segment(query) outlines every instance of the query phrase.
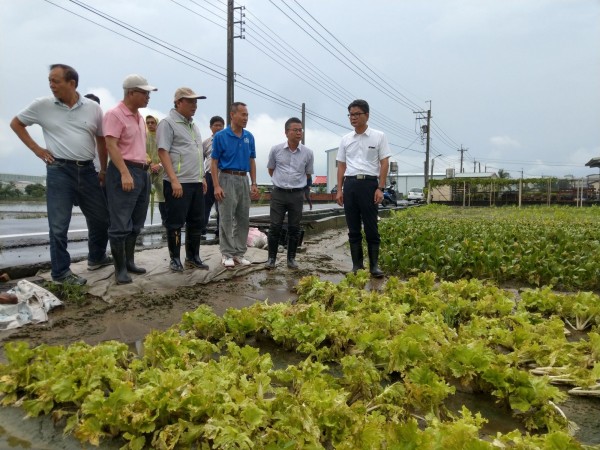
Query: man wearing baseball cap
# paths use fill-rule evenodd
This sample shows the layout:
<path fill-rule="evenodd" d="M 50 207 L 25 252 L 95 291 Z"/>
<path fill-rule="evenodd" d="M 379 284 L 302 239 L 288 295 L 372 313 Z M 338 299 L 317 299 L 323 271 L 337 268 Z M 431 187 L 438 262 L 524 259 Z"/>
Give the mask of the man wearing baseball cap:
<path fill-rule="evenodd" d="M 186 255 L 185 264 L 186 268 L 208 270 L 208 266 L 200 259 L 200 248 L 201 236 L 204 223 L 204 195 L 208 189 L 204 180 L 202 139 L 199 129 L 192 120 L 197 108 L 197 100 L 207 98 L 186 87 L 176 89 L 174 97 L 174 107 L 166 118 L 160 122 L 157 131 L 158 153 L 165 171 L 164 182 L 164 193 L 166 205 L 166 218 L 165 222 L 170 260 L 170 270 L 181 273 L 184 269 L 180 259 L 181 233 L 182 228 L 185 224 L 185 249 Z"/>
<path fill-rule="evenodd" d="M 114 108 L 106 112 L 103 123 L 107 148 L 111 160 L 107 168 L 106 181 L 106 189 L 110 222 L 108 233 L 114 261 L 116 284 L 132 283 L 132 280 L 128 273 L 145 273 L 145 269 L 135 266 L 134 253 L 136 239 L 144 225 L 149 202 L 150 182 L 146 157 L 146 130 L 144 118 L 139 112 L 139 108 L 145 108 L 148 104 L 151 91 L 157 91 L 156 87 L 149 85 L 146 79 L 139 75 L 133 74 L 126 77 L 123 83 L 124 96 L 122 101 Z"/>

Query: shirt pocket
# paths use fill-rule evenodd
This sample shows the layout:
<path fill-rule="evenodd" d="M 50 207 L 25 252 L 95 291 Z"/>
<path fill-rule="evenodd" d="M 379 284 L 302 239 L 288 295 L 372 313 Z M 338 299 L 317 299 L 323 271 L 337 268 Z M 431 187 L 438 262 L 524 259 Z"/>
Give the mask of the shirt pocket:
<path fill-rule="evenodd" d="M 367 150 L 367 161 L 374 162 L 378 161 L 379 157 L 379 151 L 377 146 L 368 145 Z"/>

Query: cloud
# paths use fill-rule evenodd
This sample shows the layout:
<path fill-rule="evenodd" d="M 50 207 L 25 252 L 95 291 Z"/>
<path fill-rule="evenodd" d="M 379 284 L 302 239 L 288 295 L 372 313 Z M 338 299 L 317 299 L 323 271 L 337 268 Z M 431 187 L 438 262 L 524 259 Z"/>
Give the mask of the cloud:
<path fill-rule="evenodd" d="M 42 175 L 45 171 L 45 165 L 36 157 L 34 153 L 25 146 L 11 129 L 9 123 L 0 118 L 0 129 L 7 131 L 0 133 L 0 158 L 3 162 L 1 170 L 4 173 L 12 173 L 32 175 Z M 37 125 L 27 127 L 27 130 L 32 138 L 43 147 L 45 146 L 42 129 Z"/>
<path fill-rule="evenodd" d="M 588 174 L 587 159 L 573 156 L 580 148 L 582 157 L 594 152 L 600 140 L 600 87 L 596 60 L 589 55 L 598 55 L 600 7 L 598 0 L 488 0 L 432 0 L 428 2 L 394 2 L 375 0 L 368 9 L 359 0 L 306 0 L 300 3 L 378 76 L 359 76 L 312 39 L 301 27 L 269 2 L 250 0 L 247 4 L 245 39 L 235 40 L 236 99 L 249 103 L 250 129 L 257 141 L 259 180 L 270 181 L 264 165 L 271 146 L 284 140 L 283 123 L 289 116 L 298 115 L 301 103 L 307 106 L 306 143 L 315 152 L 315 173 L 324 174 L 326 166 L 324 150 L 336 147 L 344 131 L 346 106 L 353 98 L 366 98 L 382 118 L 372 117 L 371 126 L 387 133 L 401 171 L 423 171 L 423 146 L 413 142 L 414 108 L 400 106 L 399 96 L 426 108 L 425 99 L 432 100 L 433 128 L 444 132 L 432 141 L 432 155 L 444 155 L 435 160 L 435 171 L 458 165 L 460 143 L 469 148 L 464 167 L 473 167 L 472 160 L 514 170 L 534 171 L 537 159 L 558 164 L 549 166 L 552 173 Z M 140 30 L 140 34 L 132 33 L 69 2 L 59 6 L 37 0 L 2 1 L 0 53 L 15 66 L 28 70 L 4 70 L 0 76 L 0 154 L 5 172 L 8 166 L 43 173 L 44 167 L 29 161 L 29 154 L 7 125 L 15 114 L 34 98 L 49 95 L 47 83 L 48 64 L 59 62 L 71 64 L 80 72 L 80 94 L 95 92 L 106 112 L 122 98 L 121 83 L 128 73 L 140 73 L 159 88 L 142 114 L 152 113 L 162 119 L 172 106 L 172 94 L 178 86 L 188 85 L 208 96 L 194 117 L 204 138 L 209 137 L 208 121 L 212 115 L 226 116 L 225 88 L 226 22 L 222 6 L 205 18 L 208 2 L 170 5 L 162 0 L 104 0 L 98 9 Z M 179 47 L 178 54 L 145 39 L 144 35 Z M 368 29 L 369 40 L 355 31 L 366 23 L 379 24 Z M 262 51 L 266 46 L 284 54 L 272 60 Z M 360 68 L 359 61 L 347 55 L 342 60 Z M 272 96 L 285 98 L 286 106 L 271 100 Z M 580 167 L 571 168 L 574 159 L 582 159 Z M 391 84 L 380 86 L 378 75 Z M 585 114 L 568 114 L 564 111 L 585 111 Z M 397 152 L 407 146 L 416 151 Z"/>
<path fill-rule="evenodd" d="M 490 143 L 495 147 L 502 149 L 516 148 L 520 148 L 521 146 L 520 142 L 508 136 L 494 136 L 490 138 Z"/>
<path fill-rule="evenodd" d="M 24 150 L 32 153 L 20 140 L 12 130 L 8 122 L 7 122 L 0 118 L 0 129 L 6 130 L 6 133 L 0 133 L 0 157 L 5 157 L 11 155 L 15 155 L 20 156 Z M 43 132 L 41 127 L 37 125 L 27 126 L 26 129 L 32 138 L 44 148 Z"/>
<path fill-rule="evenodd" d="M 586 147 L 580 147 L 571 149 L 567 149 L 565 153 L 566 153 L 565 158 L 569 160 L 572 164 L 583 165 L 593 158 L 600 157 L 600 146 L 590 148 Z M 592 169 L 593 172 L 596 169 Z"/>
<path fill-rule="evenodd" d="M 3 158 L 7 157 L 13 153 L 13 149 L 8 145 L 9 141 L 9 135 L 10 137 L 9 131 L 5 133 L 0 133 L 0 157 Z M 0 129 L 5 130 L 10 130 L 9 125 L 6 121 L 0 118 Z"/>
<path fill-rule="evenodd" d="M 100 105 L 104 112 L 112 108 L 117 104 L 120 99 L 116 99 L 115 97 L 109 89 L 104 87 L 81 88 L 81 86 L 78 90 L 81 95 L 85 95 L 91 93 L 99 97 L 100 101 Z"/>

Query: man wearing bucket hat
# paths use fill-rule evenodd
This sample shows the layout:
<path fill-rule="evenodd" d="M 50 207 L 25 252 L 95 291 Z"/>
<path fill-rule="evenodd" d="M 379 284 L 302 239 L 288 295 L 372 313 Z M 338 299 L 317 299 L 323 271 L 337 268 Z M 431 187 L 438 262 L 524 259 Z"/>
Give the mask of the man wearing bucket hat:
<path fill-rule="evenodd" d="M 181 273 L 184 269 L 180 259 L 181 233 L 182 228 L 185 224 L 185 249 L 186 255 L 185 264 L 187 268 L 208 270 L 208 266 L 200 259 L 200 246 L 204 217 L 204 195 L 208 189 L 204 181 L 202 137 L 199 130 L 193 121 L 198 99 L 206 99 L 206 97 L 195 93 L 191 88 L 181 87 L 176 90 L 174 97 L 174 106 L 167 117 L 160 122 L 157 131 L 158 154 L 165 171 L 164 182 L 164 193 L 166 204 L 166 218 L 165 223 L 170 261 L 170 270 Z"/>
<path fill-rule="evenodd" d="M 115 269 L 116 284 L 132 283 L 132 280 L 128 273 L 145 273 L 145 269 L 135 265 L 134 252 L 136 239 L 144 225 L 149 202 L 150 182 L 146 157 L 146 128 L 144 118 L 139 112 L 139 108 L 145 108 L 148 104 L 151 91 L 157 91 L 156 87 L 149 85 L 146 79 L 139 75 L 133 74 L 126 77 L 123 83 L 124 96 L 122 101 L 114 108 L 106 112 L 103 122 L 106 143 L 111 160 L 107 168 L 106 185 L 110 223 L 108 232 Z"/>

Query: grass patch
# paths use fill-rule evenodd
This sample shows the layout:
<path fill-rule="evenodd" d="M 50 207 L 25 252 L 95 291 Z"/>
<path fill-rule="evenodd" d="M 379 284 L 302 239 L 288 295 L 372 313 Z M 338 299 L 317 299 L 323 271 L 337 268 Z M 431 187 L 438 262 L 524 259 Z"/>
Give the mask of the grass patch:
<path fill-rule="evenodd" d="M 89 302 L 87 291 L 87 286 L 83 286 L 70 284 L 60 284 L 50 281 L 49 282 L 45 282 L 43 287 L 52 293 L 64 302 L 74 304 L 77 306 L 81 306 Z"/>

